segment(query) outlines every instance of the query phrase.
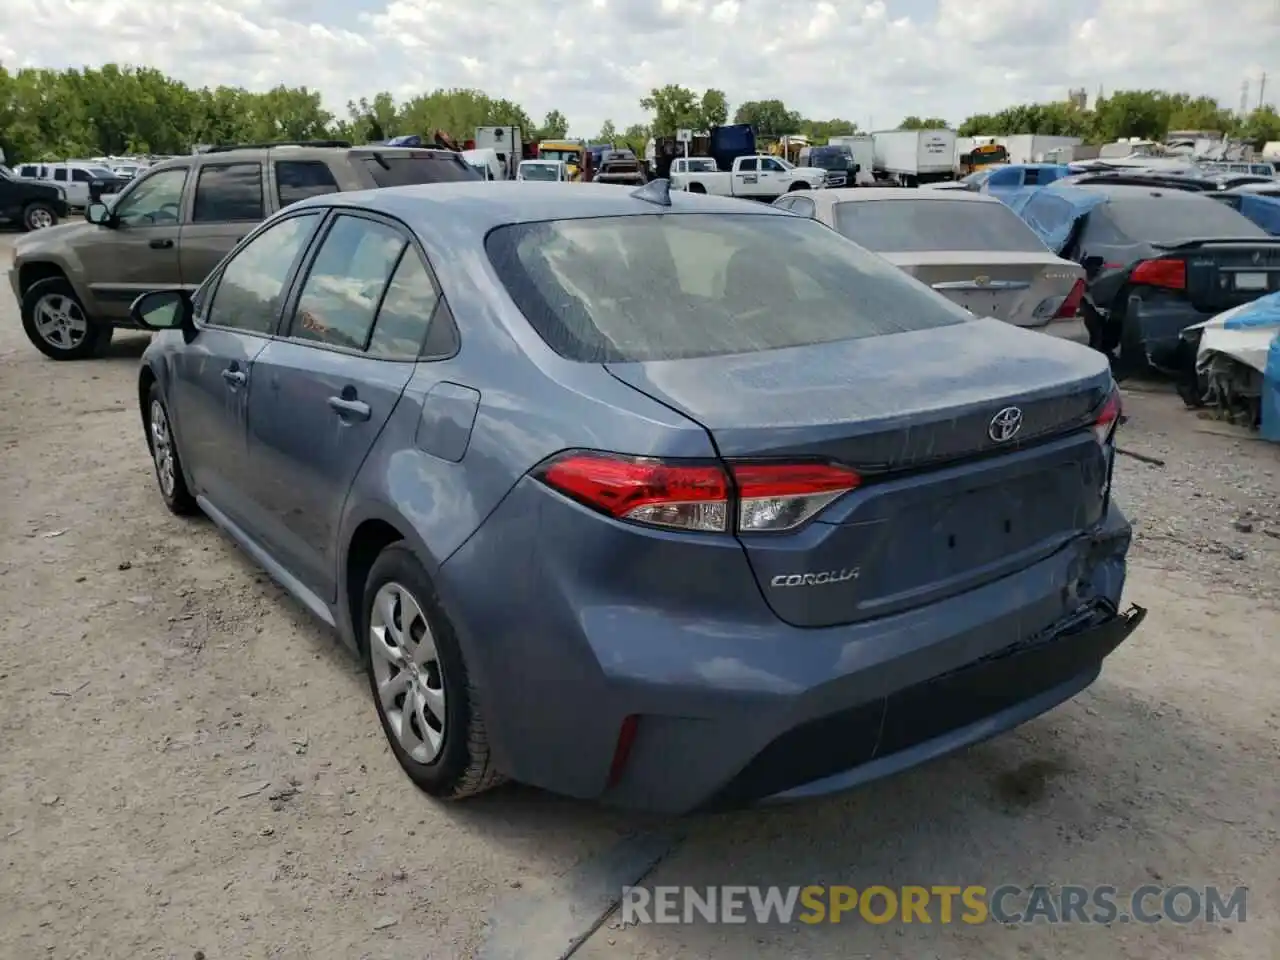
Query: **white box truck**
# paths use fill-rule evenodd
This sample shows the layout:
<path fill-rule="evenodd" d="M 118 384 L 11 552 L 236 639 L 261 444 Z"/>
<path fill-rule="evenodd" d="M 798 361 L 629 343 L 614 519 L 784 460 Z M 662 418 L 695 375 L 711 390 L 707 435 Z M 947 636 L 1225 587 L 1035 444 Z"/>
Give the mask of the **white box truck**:
<path fill-rule="evenodd" d="M 1013 135 L 997 138 L 997 142 L 1005 146 L 1011 164 L 1020 164 L 1042 162 L 1053 162 L 1053 157 L 1060 155 L 1069 148 L 1073 149 L 1083 143 L 1081 137 L 1042 135 Z"/>
<path fill-rule="evenodd" d="M 522 131 L 518 126 L 479 127 L 475 129 L 474 150 L 492 150 L 496 155 L 503 169 L 505 175 L 502 179 L 514 179 L 520 162 L 523 157 Z"/>
<path fill-rule="evenodd" d="M 877 179 L 890 181 L 906 187 L 954 179 L 956 132 L 949 129 L 930 129 L 926 130 L 899 130 L 873 132 L 874 169 Z"/>

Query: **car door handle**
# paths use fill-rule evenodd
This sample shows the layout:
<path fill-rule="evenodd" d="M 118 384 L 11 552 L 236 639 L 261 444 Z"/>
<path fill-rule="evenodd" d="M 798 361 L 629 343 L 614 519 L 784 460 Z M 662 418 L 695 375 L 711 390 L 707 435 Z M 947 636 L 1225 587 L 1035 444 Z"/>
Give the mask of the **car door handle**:
<path fill-rule="evenodd" d="M 174 245 L 173 239 L 154 239 L 149 242 L 149 246 L 153 249 L 172 249 Z"/>
<path fill-rule="evenodd" d="M 229 368 L 222 371 L 222 377 L 230 386 L 242 386 L 248 381 L 245 372 Z"/>
<path fill-rule="evenodd" d="M 371 409 L 368 404 L 358 400 L 345 398 L 340 396 L 330 396 L 327 402 L 331 409 L 344 419 L 367 421 L 371 416 Z"/>

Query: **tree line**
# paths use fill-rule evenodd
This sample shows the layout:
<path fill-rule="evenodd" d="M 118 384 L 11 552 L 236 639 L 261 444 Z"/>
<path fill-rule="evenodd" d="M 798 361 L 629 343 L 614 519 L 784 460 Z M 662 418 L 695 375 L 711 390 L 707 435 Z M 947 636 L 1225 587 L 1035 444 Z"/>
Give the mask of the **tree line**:
<path fill-rule="evenodd" d="M 515 125 L 538 139 L 567 135 L 571 125 L 562 110 L 550 110 L 538 124 L 518 103 L 473 89 L 440 89 L 399 102 L 388 92 L 349 102 L 341 115 L 325 109 L 318 91 L 282 85 L 261 93 L 234 87 L 193 88 L 154 69 L 110 64 L 97 68 L 59 70 L 24 68 L 11 73 L 0 63 L 0 144 L 9 162 L 95 155 L 188 153 L 195 144 L 335 138 L 358 143 L 441 130 L 458 140 L 470 138 L 476 126 Z M 1015 105 L 997 113 L 971 116 L 958 127 L 961 135 L 1038 133 L 1080 136 L 1090 142 L 1107 142 L 1129 136 L 1160 138 L 1170 129 L 1215 129 L 1256 143 L 1280 139 L 1280 118 L 1273 107 L 1264 105 L 1242 120 L 1209 97 L 1158 91 L 1117 91 L 1086 110 L 1067 103 Z M 639 104 L 651 119 L 619 130 L 608 120 L 593 140 L 627 145 L 639 153 L 650 136 L 670 136 L 680 129 L 704 130 L 729 121 L 752 124 L 762 139 L 798 133 L 819 141 L 859 131 L 856 123 L 840 118 L 807 118 L 778 99 L 743 102 L 731 114 L 726 93 L 716 89 L 697 91 L 674 84 L 653 89 Z M 944 118 L 912 116 L 904 117 L 901 128 L 925 129 L 949 126 Z"/>

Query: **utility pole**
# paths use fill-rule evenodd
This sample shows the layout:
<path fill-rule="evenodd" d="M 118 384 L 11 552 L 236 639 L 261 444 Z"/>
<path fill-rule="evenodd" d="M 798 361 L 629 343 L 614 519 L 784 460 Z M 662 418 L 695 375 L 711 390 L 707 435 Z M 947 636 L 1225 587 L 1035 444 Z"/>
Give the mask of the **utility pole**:
<path fill-rule="evenodd" d="M 1267 79 L 1267 73 L 1263 72 L 1260 80 L 1258 102 L 1258 109 L 1262 108 L 1264 104 L 1264 97 Z"/>

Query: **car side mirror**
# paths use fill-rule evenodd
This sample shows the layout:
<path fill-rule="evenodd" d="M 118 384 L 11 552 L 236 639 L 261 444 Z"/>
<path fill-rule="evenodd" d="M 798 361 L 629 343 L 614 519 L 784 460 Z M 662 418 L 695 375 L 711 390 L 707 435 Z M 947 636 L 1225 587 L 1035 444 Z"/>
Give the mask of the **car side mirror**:
<path fill-rule="evenodd" d="M 113 220 L 110 208 L 105 204 L 101 202 L 92 202 L 86 207 L 85 218 L 88 222 L 99 225 L 108 226 L 112 225 Z"/>
<path fill-rule="evenodd" d="M 131 319 L 137 326 L 154 331 L 185 328 L 191 322 L 192 308 L 189 294 L 181 290 L 160 290 L 145 293 L 134 300 L 130 312 Z"/>
<path fill-rule="evenodd" d="M 1086 273 L 1087 278 L 1092 279 L 1100 272 L 1104 264 L 1104 258 L 1100 256 L 1086 256 L 1082 263 Z"/>

